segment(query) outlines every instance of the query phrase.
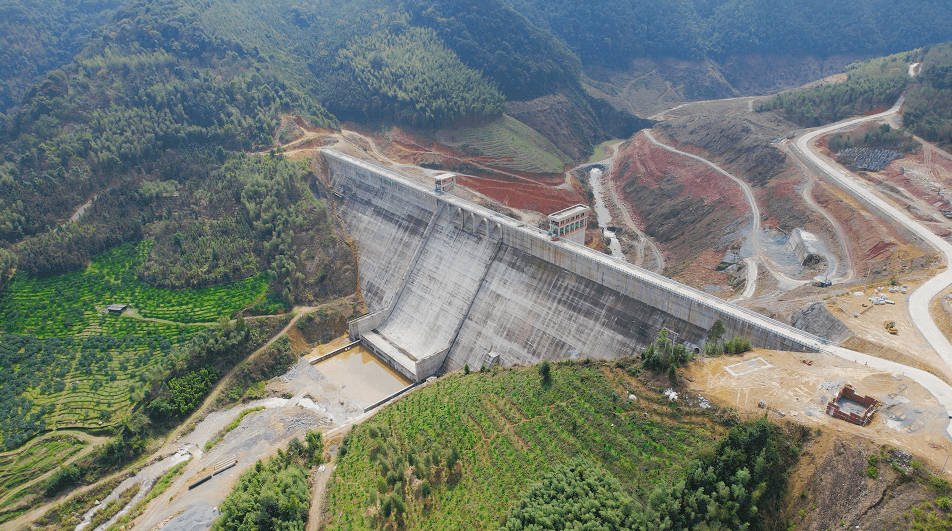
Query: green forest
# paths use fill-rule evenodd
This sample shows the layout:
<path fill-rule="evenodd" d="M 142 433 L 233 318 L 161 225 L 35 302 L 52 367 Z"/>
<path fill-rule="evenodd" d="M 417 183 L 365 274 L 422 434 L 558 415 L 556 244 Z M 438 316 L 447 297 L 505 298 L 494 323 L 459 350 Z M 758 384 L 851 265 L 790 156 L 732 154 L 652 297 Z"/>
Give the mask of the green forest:
<path fill-rule="evenodd" d="M 460 529 L 476 521 L 504 529 L 767 529 L 780 509 L 788 469 L 795 461 L 804 433 L 792 430 L 783 433 L 764 419 L 744 424 L 723 426 L 712 420 L 718 416 L 686 404 L 674 403 L 631 376 L 639 373 L 639 362 L 628 358 L 613 365 L 586 360 L 451 375 L 402 399 L 355 428 L 339 447 L 338 466 L 328 488 L 324 517 L 335 516 L 327 529 Z M 636 392 L 637 400 L 622 398 Z"/>
<path fill-rule="evenodd" d="M 377 33 L 357 40 L 337 54 L 341 65 L 351 74 L 354 90 L 340 93 L 349 100 L 343 109 L 360 109 L 365 118 L 372 116 L 389 116 L 394 121 L 419 125 L 440 126 L 453 124 L 465 118 L 491 119 L 500 115 L 504 109 L 505 99 L 492 82 L 486 81 L 478 71 L 464 65 L 455 53 L 446 48 L 433 29 L 408 28 L 399 34 Z"/>
<path fill-rule="evenodd" d="M 908 74 L 908 63 L 917 61 L 918 52 L 909 52 L 852 64 L 847 67 L 847 81 L 838 83 L 825 84 L 812 88 L 781 93 L 758 105 L 757 111 L 779 110 L 787 119 L 805 127 L 814 127 L 869 112 L 878 108 L 884 109 L 893 105 L 912 81 Z"/>

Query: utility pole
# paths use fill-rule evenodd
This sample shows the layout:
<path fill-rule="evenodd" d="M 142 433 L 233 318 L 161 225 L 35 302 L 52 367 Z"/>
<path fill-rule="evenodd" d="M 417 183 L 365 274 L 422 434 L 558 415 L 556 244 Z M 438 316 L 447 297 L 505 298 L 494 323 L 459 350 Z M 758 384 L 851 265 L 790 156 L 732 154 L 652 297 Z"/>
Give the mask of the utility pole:
<path fill-rule="evenodd" d="M 679 335 L 677 333 L 671 330 L 665 327 L 661 329 L 666 332 L 666 338 L 670 343 L 671 347 L 669 352 L 668 345 L 665 345 L 665 349 L 666 353 L 670 356 L 672 354 L 676 339 Z"/>

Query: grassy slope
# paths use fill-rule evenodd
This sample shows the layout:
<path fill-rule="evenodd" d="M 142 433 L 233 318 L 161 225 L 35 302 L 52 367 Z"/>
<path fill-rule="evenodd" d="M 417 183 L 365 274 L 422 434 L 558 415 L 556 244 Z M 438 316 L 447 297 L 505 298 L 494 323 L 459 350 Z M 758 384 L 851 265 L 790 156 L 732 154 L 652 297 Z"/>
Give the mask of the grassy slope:
<path fill-rule="evenodd" d="M 494 164 L 513 170 L 534 173 L 561 173 L 565 164 L 572 161 L 552 143 L 537 132 L 521 122 L 506 115 L 486 124 L 459 130 L 458 137 L 462 144 L 474 148 L 483 156 L 494 159 Z"/>
<path fill-rule="evenodd" d="M 598 463 L 621 481 L 637 498 L 677 477 L 689 459 L 715 440 L 718 429 L 708 418 L 680 402 L 671 403 L 655 390 L 648 390 L 621 369 L 603 364 L 570 362 L 552 366 L 552 386 L 543 388 L 537 367 L 502 369 L 489 374 L 451 375 L 426 388 L 413 393 L 353 430 L 327 495 L 326 529 L 369 529 L 392 524 L 379 517 L 380 502 L 372 501 L 392 494 L 373 493 L 384 480 L 379 462 L 370 455 L 390 455 L 382 460 L 407 463 L 410 452 L 417 458 L 437 454 L 445 458 L 454 447 L 460 453 L 460 463 L 451 474 L 432 466 L 426 479 L 433 485 L 430 497 L 422 497 L 420 479 L 405 480 L 405 529 L 495 529 L 526 487 L 556 466 L 579 457 Z M 412 478 L 409 467 L 401 466 L 404 478 Z M 638 401 L 627 401 L 629 391 L 638 395 Z"/>

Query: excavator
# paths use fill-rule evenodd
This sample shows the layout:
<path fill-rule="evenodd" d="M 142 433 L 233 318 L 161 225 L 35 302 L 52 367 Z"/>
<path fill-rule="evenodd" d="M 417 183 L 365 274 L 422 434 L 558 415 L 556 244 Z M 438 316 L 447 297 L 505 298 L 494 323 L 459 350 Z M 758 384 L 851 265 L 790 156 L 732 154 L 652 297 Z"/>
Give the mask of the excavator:
<path fill-rule="evenodd" d="M 894 320 L 888 320 L 883 322 L 886 329 L 889 333 L 894 335 L 898 334 L 898 329 Z"/>

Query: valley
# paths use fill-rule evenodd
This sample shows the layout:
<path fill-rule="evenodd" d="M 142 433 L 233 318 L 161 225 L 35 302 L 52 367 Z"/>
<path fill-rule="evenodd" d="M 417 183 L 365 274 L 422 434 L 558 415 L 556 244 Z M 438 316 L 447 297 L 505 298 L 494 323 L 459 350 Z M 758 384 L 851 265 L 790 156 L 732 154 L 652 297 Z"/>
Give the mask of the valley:
<path fill-rule="evenodd" d="M 55 0 L 0 5 L 0 518 L 0 530 L 407 529 L 560 529 L 587 524 L 613 529 L 942 529 L 952 518 L 948 457 L 952 450 L 952 97 L 949 11 L 924 0 L 804 2 L 799 6 L 726 0 L 632 0 L 603 5 L 586 0 L 386 1 L 94 0 L 72 7 Z"/>

